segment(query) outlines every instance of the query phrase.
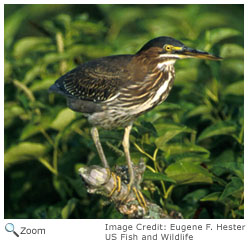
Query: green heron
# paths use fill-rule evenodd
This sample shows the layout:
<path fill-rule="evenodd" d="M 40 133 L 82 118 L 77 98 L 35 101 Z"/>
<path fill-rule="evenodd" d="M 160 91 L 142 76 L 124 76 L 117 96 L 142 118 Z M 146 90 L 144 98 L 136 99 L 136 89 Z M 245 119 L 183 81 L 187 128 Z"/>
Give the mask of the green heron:
<path fill-rule="evenodd" d="M 175 74 L 174 64 L 177 60 L 187 58 L 196 58 L 212 60 L 220 60 L 221 58 L 208 53 L 187 47 L 182 42 L 170 37 L 163 36 L 148 41 L 135 55 L 118 55 L 105 57 L 89 61 L 70 71 L 61 77 L 50 87 L 50 91 L 61 94 L 66 97 L 68 106 L 72 110 L 83 113 L 88 119 L 92 126 L 91 134 L 101 160 L 105 168 L 109 169 L 109 165 L 104 154 L 100 141 L 97 127 L 108 129 L 120 127 L 124 127 L 125 131 L 122 143 L 127 161 L 129 176 L 128 191 L 134 184 L 134 173 L 129 150 L 129 137 L 133 122 L 140 115 L 152 109 L 166 99 L 173 85 Z"/>

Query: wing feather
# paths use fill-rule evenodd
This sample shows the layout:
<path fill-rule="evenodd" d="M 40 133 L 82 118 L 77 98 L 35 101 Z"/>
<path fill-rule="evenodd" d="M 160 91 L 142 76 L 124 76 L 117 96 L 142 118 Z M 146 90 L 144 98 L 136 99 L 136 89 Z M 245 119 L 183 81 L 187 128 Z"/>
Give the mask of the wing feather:
<path fill-rule="evenodd" d="M 127 67 L 129 63 L 132 58 L 132 55 L 118 55 L 116 56 L 110 56 L 94 60 L 86 63 L 72 70 L 61 77 L 51 86 L 50 90 L 64 95 L 65 96 L 82 100 L 98 102 L 99 101 L 105 101 L 116 95 L 121 87 L 127 82 L 127 75 L 128 77 Z"/>

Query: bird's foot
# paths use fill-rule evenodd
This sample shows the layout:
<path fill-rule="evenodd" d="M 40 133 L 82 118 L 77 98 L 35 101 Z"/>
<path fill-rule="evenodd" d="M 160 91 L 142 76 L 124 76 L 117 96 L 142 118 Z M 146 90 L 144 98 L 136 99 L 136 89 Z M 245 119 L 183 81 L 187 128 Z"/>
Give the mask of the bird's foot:
<path fill-rule="evenodd" d="M 127 184 L 127 191 L 121 201 L 122 203 L 127 201 L 129 198 L 133 190 L 133 192 L 140 206 L 146 209 L 147 205 L 144 197 L 142 193 L 139 189 L 140 189 L 140 184 L 142 181 L 142 175 L 145 169 L 145 165 L 143 161 L 143 159 L 141 159 L 140 163 L 137 165 L 133 165 L 135 164 L 131 163 L 134 169 L 133 168 L 134 172 L 133 175 L 128 172 L 128 167 L 118 167 L 116 170 L 117 173 L 121 178 L 124 183 Z"/>
<path fill-rule="evenodd" d="M 108 197 L 108 203 L 106 204 L 113 202 L 120 213 L 130 218 L 170 218 L 159 206 L 151 202 L 144 198 L 140 190 L 140 185 L 142 180 L 145 167 L 144 161 L 139 163 L 139 164 L 134 166 L 135 181 L 132 186 L 128 185 L 129 181 L 127 167 L 121 166 L 116 168 L 116 172 L 111 172 L 107 169 L 103 167 L 96 165 L 89 166 L 85 166 L 79 169 L 79 173 L 81 177 L 84 182 L 87 189 L 88 193 L 95 194 L 99 194 Z"/>
<path fill-rule="evenodd" d="M 147 204 L 145 199 L 141 191 L 135 186 L 130 186 L 128 183 L 127 187 L 127 191 L 124 196 L 121 200 L 121 203 L 127 203 L 129 199 L 131 199 L 132 195 L 131 197 L 132 190 L 135 196 L 137 201 L 142 208 L 145 209 L 147 208 Z M 111 193 L 113 194 L 115 190 Z"/>
<path fill-rule="evenodd" d="M 145 209 L 147 208 L 147 204 L 143 195 L 141 191 L 136 189 L 135 185 L 134 187 L 133 185 L 132 189 L 134 192 L 138 202 L 142 208 L 143 207 Z"/>
<path fill-rule="evenodd" d="M 114 185 L 111 191 L 108 195 L 108 197 L 111 197 L 115 192 L 116 190 L 118 194 L 119 192 L 120 194 L 121 188 L 121 177 L 112 172 L 111 171 L 111 175 L 114 181 Z"/>

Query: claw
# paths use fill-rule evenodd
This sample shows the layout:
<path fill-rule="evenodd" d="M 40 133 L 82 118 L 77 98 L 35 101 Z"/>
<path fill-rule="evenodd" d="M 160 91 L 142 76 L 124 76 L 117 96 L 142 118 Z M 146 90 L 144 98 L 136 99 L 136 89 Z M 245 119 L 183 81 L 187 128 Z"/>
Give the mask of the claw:
<path fill-rule="evenodd" d="M 117 192 L 119 193 L 121 189 L 121 178 L 118 176 L 116 176 L 117 180 Z"/>
<path fill-rule="evenodd" d="M 145 209 L 147 206 L 146 202 L 142 194 L 139 190 L 136 189 L 136 187 L 134 187 L 132 188 L 136 196 L 137 200 L 140 205 L 141 206 Z"/>
<path fill-rule="evenodd" d="M 111 197 L 117 188 L 117 178 L 115 177 L 117 177 L 112 171 L 111 176 L 113 177 L 114 181 L 114 186 L 112 190 L 108 195 L 108 197 Z"/>

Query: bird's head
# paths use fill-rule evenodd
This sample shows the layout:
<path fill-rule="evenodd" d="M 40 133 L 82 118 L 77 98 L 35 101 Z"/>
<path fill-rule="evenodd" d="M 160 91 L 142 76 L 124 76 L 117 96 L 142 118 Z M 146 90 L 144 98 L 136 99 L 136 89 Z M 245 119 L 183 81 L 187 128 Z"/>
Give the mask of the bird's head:
<path fill-rule="evenodd" d="M 145 55 L 145 56 L 157 59 L 161 61 L 172 60 L 174 60 L 174 62 L 178 59 L 192 58 L 196 58 L 210 60 L 221 60 L 222 58 L 211 54 L 207 52 L 202 51 L 187 47 L 181 42 L 175 39 L 170 37 L 163 36 L 151 40 L 144 45 L 137 53 L 136 55 Z"/>

